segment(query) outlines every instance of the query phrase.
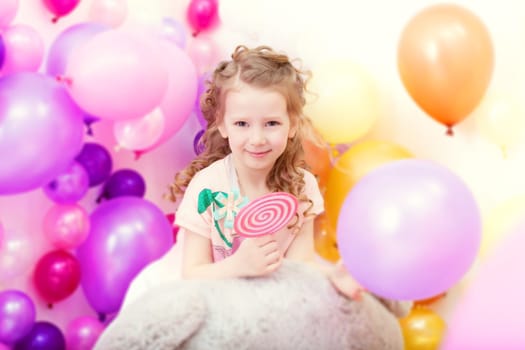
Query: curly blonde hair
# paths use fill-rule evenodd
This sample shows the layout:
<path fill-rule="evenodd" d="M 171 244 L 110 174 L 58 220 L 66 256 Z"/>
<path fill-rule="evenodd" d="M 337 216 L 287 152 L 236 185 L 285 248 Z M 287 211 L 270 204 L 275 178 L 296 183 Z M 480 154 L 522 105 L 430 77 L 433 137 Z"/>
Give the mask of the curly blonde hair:
<path fill-rule="evenodd" d="M 204 117 L 207 122 L 207 127 L 200 140 L 203 150 L 187 167 L 176 174 L 174 183 L 170 187 L 170 199 L 175 202 L 178 196 L 183 194 L 190 181 L 197 172 L 215 161 L 223 158 L 231 152 L 228 141 L 220 135 L 218 128 L 224 117 L 224 106 L 225 96 L 229 89 L 233 87 L 237 80 L 256 87 L 274 89 L 285 97 L 287 104 L 287 109 L 291 124 L 297 128 L 295 136 L 289 140 L 284 152 L 278 159 L 266 179 L 266 184 L 272 192 L 283 191 L 293 194 L 301 201 L 309 201 L 310 205 L 305 213 L 310 209 L 312 203 L 303 193 L 305 183 L 302 168 L 307 168 L 303 151 L 302 142 L 304 138 L 310 138 L 314 135 L 310 121 L 303 114 L 303 108 L 306 102 L 305 96 L 306 86 L 310 73 L 296 68 L 285 54 L 279 53 L 267 46 L 261 46 L 251 49 L 241 45 L 237 47 L 231 56 L 231 60 L 220 62 L 207 82 L 207 90 L 201 95 L 200 106 Z"/>

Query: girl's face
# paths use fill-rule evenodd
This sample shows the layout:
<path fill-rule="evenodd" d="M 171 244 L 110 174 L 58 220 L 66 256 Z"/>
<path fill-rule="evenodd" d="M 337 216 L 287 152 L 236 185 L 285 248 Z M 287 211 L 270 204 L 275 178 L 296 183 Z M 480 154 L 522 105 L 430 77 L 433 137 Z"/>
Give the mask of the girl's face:
<path fill-rule="evenodd" d="M 280 155 L 284 152 L 289 138 L 293 137 L 295 133 L 295 128 L 291 126 L 290 119 L 287 110 L 287 102 L 282 94 L 272 89 L 253 87 L 240 81 L 235 88 L 226 93 L 224 105 L 224 116 L 219 128 L 221 135 L 228 140 L 237 170 L 261 170 L 269 172 Z"/>

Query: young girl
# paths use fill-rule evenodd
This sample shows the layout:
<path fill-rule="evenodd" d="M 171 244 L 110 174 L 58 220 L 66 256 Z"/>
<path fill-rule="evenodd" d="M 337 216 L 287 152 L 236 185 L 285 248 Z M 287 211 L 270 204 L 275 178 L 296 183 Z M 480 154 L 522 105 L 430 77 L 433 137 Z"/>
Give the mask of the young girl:
<path fill-rule="evenodd" d="M 323 200 L 315 177 L 304 168 L 302 140 L 310 134 L 310 123 L 303 114 L 306 75 L 292 64 L 287 56 L 264 46 L 251 49 L 240 45 L 234 52 L 230 61 L 221 62 L 211 76 L 208 88 L 201 100 L 202 112 L 208 124 L 202 139 L 204 150 L 188 167 L 177 174 L 171 190 L 173 200 L 184 194 L 177 211 L 175 222 L 184 236 L 182 273 L 184 278 L 217 278 L 259 276 L 269 274 L 278 269 L 284 258 L 309 262 L 315 260 L 313 226 L 314 218 L 323 211 Z M 240 208 L 264 194 L 282 191 L 295 195 L 299 201 L 299 210 L 288 226 L 276 233 L 261 237 L 244 239 L 233 230 L 233 221 Z M 360 288 L 341 268 L 329 274 L 336 287 L 345 294 L 355 297 Z"/>

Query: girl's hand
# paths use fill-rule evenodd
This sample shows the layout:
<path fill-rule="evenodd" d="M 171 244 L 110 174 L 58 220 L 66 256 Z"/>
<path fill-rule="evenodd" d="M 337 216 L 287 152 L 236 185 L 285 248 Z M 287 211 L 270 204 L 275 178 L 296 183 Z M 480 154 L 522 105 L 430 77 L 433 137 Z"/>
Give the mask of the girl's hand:
<path fill-rule="evenodd" d="M 267 236 L 252 238 L 245 238 L 239 247 L 232 257 L 236 262 L 236 268 L 240 271 L 242 276 L 251 277 L 266 275 L 273 272 L 281 265 L 283 258 L 282 254 L 273 235 L 265 235 Z"/>
<path fill-rule="evenodd" d="M 358 301 L 362 299 L 362 294 L 365 290 L 348 272 L 340 260 L 331 270 L 328 276 L 333 285 L 338 291 L 340 293 L 350 299 Z"/>

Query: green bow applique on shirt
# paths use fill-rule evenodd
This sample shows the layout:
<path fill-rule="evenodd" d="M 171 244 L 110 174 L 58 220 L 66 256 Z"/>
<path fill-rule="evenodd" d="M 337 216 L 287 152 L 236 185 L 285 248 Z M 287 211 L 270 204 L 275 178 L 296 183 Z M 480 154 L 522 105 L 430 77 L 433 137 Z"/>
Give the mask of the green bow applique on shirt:
<path fill-rule="evenodd" d="M 212 206 L 212 215 L 215 226 L 221 238 L 230 249 L 232 247 L 232 243 L 226 237 L 222 231 L 219 224 L 219 220 L 224 218 L 224 227 L 228 229 L 233 229 L 234 220 L 240 209 L 241 208 L 248 203 L 248 198 L 241 196 L 238 190 L 234 190 L 228 194 L 221 191 L 213 192 L 209 189 L 204 189 L 199 193 L 198 204 L 198 213 L 201 214 L 205 212 L 208 207 Z"/>

